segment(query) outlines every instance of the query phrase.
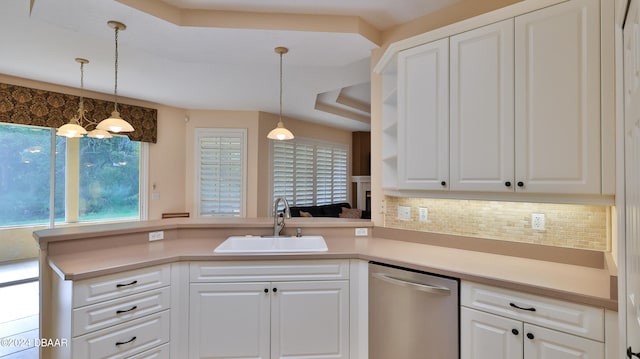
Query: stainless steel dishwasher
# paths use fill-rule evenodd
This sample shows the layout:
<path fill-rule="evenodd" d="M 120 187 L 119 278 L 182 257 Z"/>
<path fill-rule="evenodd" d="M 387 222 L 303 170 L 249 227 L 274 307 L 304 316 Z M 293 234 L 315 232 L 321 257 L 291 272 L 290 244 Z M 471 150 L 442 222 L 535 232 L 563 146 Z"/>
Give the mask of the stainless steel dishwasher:
<path fill-rule="evenodd" d="M 369 267 L 369 359 L 459 359 L 459 280 L 401 268 L 370 262 Z"/>

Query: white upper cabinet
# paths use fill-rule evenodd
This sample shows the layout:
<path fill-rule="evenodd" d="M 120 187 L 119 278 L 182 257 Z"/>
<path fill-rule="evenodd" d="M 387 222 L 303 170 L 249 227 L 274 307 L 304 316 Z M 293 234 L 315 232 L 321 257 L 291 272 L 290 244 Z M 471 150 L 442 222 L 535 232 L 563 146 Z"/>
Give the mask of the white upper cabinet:
<path fill-rule="evenodd" d="M 538 193 L 564 193 L 597 194 L 601 193 L 600 102 L 600 29 L 599 0 L 573 0 L 526 14 L 515 18 L 515 153 L 517 190 Z"/>
<path fill-rule="evenodd" d="M 449 38 L 439 40 L 403 51 L 398 54 L 398 185 L 398 189 L 412 189 L 435 190 L 448 188 L 449 162 Z"/>
<path fill-rule="evenodd" d="M 513 18 L 463 33 L 450 38 L 451 90 L 450 102 L 451 158 L 450 164 L 451 190 L 488 191 L 507 191 L 512 192 L 514 187 L 514 74 L 514 31 Z"/>
<path fill-rule="evenodd" d="M 435 196 L 463 198 L 466 192 L 475 192 L 474 196 L 511 199 L 528 197 L 513 195 L 513 192 L 557 196 L 570 200 L 595 195 L 608 196 L 612 194 L 613 129 L 612 96 L 607 95 L 612 76 L 611 57 L 606 49 L 601 49 L 601 38 L 608 38 L 607 18 L 600 8 L 610 3 L 603 0 L 568 0 L 541 8 L 530 2 L 513 6 L 511 17 L 474 19 L 475 28 L 468 21 L 422 35 L 427 42 L 419 45 L 419 36 L 406 40 L 406 49 L 398 51 L 396 60 L 384 72 L 385 88 L 394 89 L 393 81 L 397 76 L 397 93 L 386 90 L 383 105 L 383 174 L 383 189 L 394 190 L 452 191 Z"/>

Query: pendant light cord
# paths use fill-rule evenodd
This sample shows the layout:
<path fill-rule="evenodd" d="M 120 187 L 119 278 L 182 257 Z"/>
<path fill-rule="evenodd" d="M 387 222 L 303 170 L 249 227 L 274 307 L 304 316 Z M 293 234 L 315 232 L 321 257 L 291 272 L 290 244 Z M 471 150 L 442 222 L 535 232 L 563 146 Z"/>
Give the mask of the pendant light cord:
<path fill-rule="evenodd" d="M 279 107 L 280 122 L 282 122 L 282 115 L 283 99 L 282 101 L 283 95 L 283 69 L 282 65 L 283 59 L 283 54 L 281 51 L 280 56 L 280 109 Z"/>
<path fill-rule="evenodd" d="M 114 109 L 117 113 L 118 109 L 118 94 L 117 90 L 118 86 L 118 41 L 119 27 L 115 25 L 115 62 L 114 60 L 115 68 L 115 75 L 114 88 L 114 92 L 115 102 Z"/>
<path fill-rule="evenodd" d="M 80 62 L 81 78 L 80 84 L 81 86 L 80 97 L 79 112 L 82 112 L 84 109 L 83 102 L 84 104 L 84 80 L 83 82 L 84 74 L 84 62 Z"/>

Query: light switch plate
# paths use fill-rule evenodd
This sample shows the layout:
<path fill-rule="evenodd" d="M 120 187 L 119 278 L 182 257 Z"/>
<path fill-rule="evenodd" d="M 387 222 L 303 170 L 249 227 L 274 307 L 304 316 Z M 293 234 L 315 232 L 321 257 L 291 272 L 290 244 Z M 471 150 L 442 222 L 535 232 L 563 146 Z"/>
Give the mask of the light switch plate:
<path fill-rule="evenodd" d="M 149 241 L 155 241 L 164 239 L 164 232 L 162 231 L 156 231 L 154 232 L 149 232 Z"/>
<path fill-rule="evenodd" d="M 368 228 L 355 228 L 355 236 L 368 236 Z"/>
<path fill-rule="evenodd" d="M 409 221 L 411 218 L 411 207 L 405 206 L 398 206 L 398 219 L 400 220 Z"/>

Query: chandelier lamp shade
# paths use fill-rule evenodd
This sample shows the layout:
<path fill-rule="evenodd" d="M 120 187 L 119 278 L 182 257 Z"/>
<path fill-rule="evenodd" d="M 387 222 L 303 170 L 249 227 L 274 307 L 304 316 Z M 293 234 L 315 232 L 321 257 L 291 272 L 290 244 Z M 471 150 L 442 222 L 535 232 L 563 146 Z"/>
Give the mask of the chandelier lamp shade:
<path fill-rule="evenodd" d="M 283 80 L 283 76 L 282 63 L 284 54 L 288 53 L 288 49 L 285 47 L 276 47 L 275 51 L 280 57 L 280 74 L 279 111 L 279 121 L 276 127 L 268 133 L 267 138 L 274 140 L 289 140 L 294 139 L 294 135 L 291 131 L 284 127 L 284 124 L 282 120 L 282 116 Z"/>
<path fill-rule="evenodd" d="M 108 26 L 114 29 L 115 33 L 115 70 L 114 93 L 114 110 L 109 118 L 103 120 L 97 125 L 97 129 L 115 133 L 126 132 L 133 132 L 134 130 L 132 125 L 120 117 L 118 110 L 118 92 L 117 94 L 118 86 L 118 37 L 119 31 L 122 31 L 126 29 L 126 25 L 117 21 L 108 21 Z"/>
<path fill-rule="evenodd" d="M 95 129 L 89 132 L 83 127 L 89 124 L 96 125 L 96 122 L 89 120 L 86 116 L 86 111 L 84 107 L 84 65 L 89 63 L 89 60 L 82 58 L 77 58 L 74 60 L 80 64 L 81 79 L 80 82 L 81 91 L 78 111 L 76 116 L 75 116 L 66 124 L 57 129 L 56 135 L 71 138 L 79 138 L 85 135 L 89 137 L 102 139 L 103 138 L 109 138 L 113 136 L 109 132 L 99 129 Z"/>

